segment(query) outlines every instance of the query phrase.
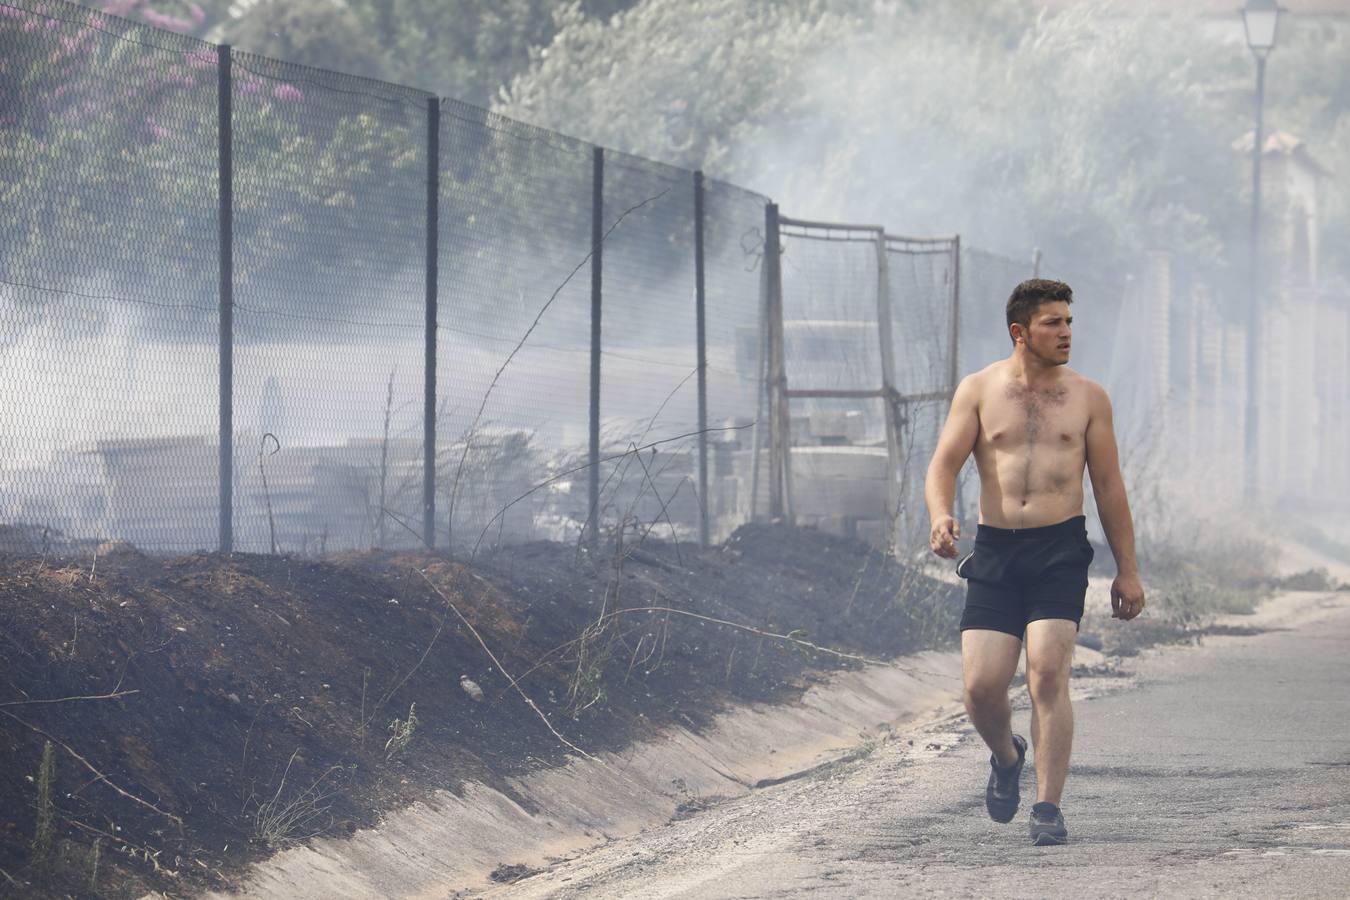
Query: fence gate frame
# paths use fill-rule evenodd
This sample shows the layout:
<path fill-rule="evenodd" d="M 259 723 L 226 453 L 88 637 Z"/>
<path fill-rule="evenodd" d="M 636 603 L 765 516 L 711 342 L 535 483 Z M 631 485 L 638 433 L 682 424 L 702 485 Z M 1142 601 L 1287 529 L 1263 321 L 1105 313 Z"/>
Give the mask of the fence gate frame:
<path fill-rule="evenodd" d="M 926 255 L 946 256 L 949 260 L 949 306 L 946 384 L 935 390 L 912 393 L 895 392 L 892 396 L 892 403 L 896 411 L 894 419 L 898 427 L 907 421 L 908 413 L 904 411 L 909 405 L 933 402 L 945 402 L 950 405 L 960 379 L 961 253 L 961 235 L 922 237 L 886 234 L 885 241 L 887 254 Z M 963 508 L 961 480 L 958 474 L 956 485 L 955 507 L 959 510 Z M 907 485 L 903 480 L 897 490 L 903 498 L 907 490 Z M 898 517 L 900 510 L 897 504 L 892 515 Z M 896 519 L 891 520 L 893 533 Z M 907 475 L 909 470 L 906 466 L 902 471 Z"/>
<path fill-rule="evenodd" d="M 908 404 L 951 400 L 959 377 L 960 291 L 960 237 L 917 237 L 888 234 L 881 225 L 823 222 L 782 216 L 774 203 L 766 207 L 764 332 L 762 344 L 766 352 L 761 398 L 767 398 L 769 418 L 769 518 L 796 525 L 792 506 L 791 399 L 880 399 L 883 406 L 887 455 L 887 492 L 886 507 L 888 544 L 894 550 L 902 497 L 900 430 Z M 876 291 L 876 318 L 881 366 L 881 383 L 877 388 L 847 389 L 792 388 L 787 380 L 783 314 L 782 237 L 798 239 L 872 244 L 875 252 Z M 889 256 L 893 253 L 938 254 L 950 257 L 948 360 L 944 386 L 934 391 L 906 394 L 897 389 Z M 757 464 L 761 448 L 757 429 L 753 457 Z M 752 489 L 752 520 L 758 493 Z"/>

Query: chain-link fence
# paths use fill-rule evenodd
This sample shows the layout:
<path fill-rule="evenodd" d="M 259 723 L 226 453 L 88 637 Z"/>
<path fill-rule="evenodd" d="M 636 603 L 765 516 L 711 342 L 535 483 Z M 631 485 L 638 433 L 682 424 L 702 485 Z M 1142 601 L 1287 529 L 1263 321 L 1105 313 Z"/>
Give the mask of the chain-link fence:
<path fill-rule="evenodd" d="M 233 196 L 233 488 L 235 547 L 255 551 L 404 544 L 421 527 L 420 516 L 426 196 L 427 94 L 399 87 L 310 69 L 237 52 L 232 56 L 232 152 Z"/>
<path fill-rule="evenodd" d="M 706 492 L 714 540 L 724 539 L 736 525 L 749 521 L 755 512 L 753 497 L 758 491 L 760 455 L 754 448 L 765 445 L 768 419 L 764 386 L 766 293 L 764 256 L 765 240 L 765 203 L 758 195 L 725 183 L 709 180 L 704 183 L 702 211 L 705 252 L 707 416 L 710 483 Z"/>
<path fill-rule="evenodd" d="M 437 545 L 476 550 L 505 540 L 570 539 L 630 520 L 683 540 L 724 535 L 751 514 L 735 466 L 755 427 L 765 198 L 688 172 L 618 153 L 407 88 L 288 64 L 179 37 L 59 0 L 17 0 L 0 6 L 1 331 L 5 345 L 5 446 L 0 454 L 7 546 L 20 550 L 123 539 L 149 550 L 232 549 L 313 553 L 351 547 Z"/>
<path fill-rule="evenodd" d="M 0 5 L 0 223 L 0 329 L 4 515 L 10 543 L 41 550 L 66 536 L 122 538 L 150 546 L 184 549 L 216 544 L 218 315 L 217 88 L 215 47 L 61 2 Z"/>
<path fill-rule="evenodd" d="M 409 88 L 288 64 L 163 32 L 59 0 L 0 2 L 0 331 L 4 421 L 0 429 L 0 548 L 33 551 L 124 540 L 156 552 L 216 548 L 316 554 L 346 548 L 436 546 L 474 552 L 506 541 L 591 539 L 623 522 L 675 540 L 719 540 L 750 518 L 776 515 L 909 548 L 925 530 L 921 480 L 959 371 L 1007 351 L 1000 313 L 1009 288 L 1030 273 L 947 239 L 895 238 L 880 228 L 781 220 L 763 196 L 687 171 L 612 151 Z"/>
<path fill-rule="evenodd" d="M 442 324 L 437 360 L 436 539 L 471 548 L 492 542 L 560 536 L 585 521 L 592 290 L 589 264 L 592 236 L 593 148 L 583 143 L 448 100 L 441 108 L 439 316 Z M 560 479 L 530 494 L 531 488 L 552 477 Z"/>

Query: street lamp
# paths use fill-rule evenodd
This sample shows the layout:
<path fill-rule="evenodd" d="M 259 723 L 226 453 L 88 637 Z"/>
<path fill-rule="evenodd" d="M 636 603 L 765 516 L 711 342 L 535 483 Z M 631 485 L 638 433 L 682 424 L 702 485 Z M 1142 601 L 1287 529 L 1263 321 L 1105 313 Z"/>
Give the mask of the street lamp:
<path fill-rule="evenodd" d="M 1274 0 L 1248 0 L 1247 5 L 1241 10 L 1248 45 L 1260 60 L 1275 47 L 1279 16 L 1282 10 Z"/>
<path fill-rule="evenodd" d="M 1258 491 L 1259 422 L 1258 417 L 1258 344 L 1261 320 L 1260 299 L 1260 276 L 1261 172 L 1263 136 L 1263 115 L 1266 59 L 1275 46 L 1281 9 L 1276 0 L 1249 0 L 1241 11 L 1247 43 L 1257 62 L 1257 78 L 1253 156 L 1253 171 L 1249 261 L 1249 298 L 1246 335 L 1246 393 L 1244 481 L 1244 497 L 1249 508 L 1256 505 Z"/>

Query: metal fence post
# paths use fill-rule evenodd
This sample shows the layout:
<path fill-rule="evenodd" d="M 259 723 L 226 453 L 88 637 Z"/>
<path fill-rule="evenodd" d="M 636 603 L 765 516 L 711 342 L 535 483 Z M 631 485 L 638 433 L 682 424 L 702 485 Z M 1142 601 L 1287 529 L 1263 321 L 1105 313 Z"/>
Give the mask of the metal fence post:
<path fill-rule="evenodd" d="M 709 544 L 709 518 L 707 416 L 707 377 L 705 300 L 704 211 L 705 192 L 703 171 L 694 172 L 695 265 L 696 338 L 697 348 L 698 396 L 698 465 L 699 507 L 699 539 L 701 547 L 706 548 Z"/>
<path fill-rule="evenodd" d="M 961 239 L 959 234 L 952 239 L 952 276 L 951 325 L 949 337 L 948 386 L 949 394 L 949 408 L 952 401 L 960 378 L 960 310 Z M 962 517 L 966 501 L 961 474 L 959 471 L 956 479 L 955 512 L 958 519 Z M 1036 249 L 1034 264 L 1038 272 L 1040 261 L 1040 250 Z"/>
<path fill-rule="evenodd" d="M 598 538 L 600 422 L 602 261 L 604 157 L 603 148 L 595 147 L 593 154 L 591 293 L 591 338 L 590 373 L 588 512 L 585 539 L 592 548 L 596 547 Z"/>
<path fill-rule="evenodd" d="M 437 366 L 439 189 L 439 149 L 440 101 L 437 96 L 427 99 L 427 161 L 425 299 L 425 354 L 424 409 L 423 512 L 424 546 L 430 551 L 435 545 L 436 418 Z"/>
<path fill-rule="evenodd" d="M 756 362 L 756 394 L 755 417 L 752 429 L 752 447 L 750 505 L 750 520 L 756 523 L 759 519 L 758 492 L 764 436 L 772 418 L 771 410 L 765 410 L 769 402 L 768 379 L 769 285 L 767 258 L 767 239 L 759 268 L 759 288 L 756 339 L 757 343 Z"/>
<path fill-rule="evenodd" d="M 232 412 L 233 355 L 232 328 L 233 290 L 232 93 L 232 58 L 230 44 L 217 47 L 218 77 L 218 186 L 219 316 L 219 552 L 231 553 L 233 549 L 232 516 L 233 439 Z"/>
<path fill-rule="evenodd" d="M 961 237 L 957 234 L 953 239 L 951 322 L 949 341 L 949 389 L 953 396 L 960 377 L 959 352 L 960 346 L 961 252 Z"/>
<path fill-rule="evenodd" d="M 1343 361 L 1342 376 L 1340 380 L 1340 411 L 1332 420 L 1341 422 L 1341 450 L 1331 458 L 1344 459 L 1350 455 L 1350 376 L 1350 365 Z M 1341 486 L 1339 490 L 1342 495 L 1350 489 L 1350 468 L 1342 466 Z M 1350 347 L 1350 310 L 1346 310 L 1344 336 L 1346 341 L 1345 346 Z"/>
<path fill-rule="evenodd" d="M 899 395 L 895 387 L 896 367 L 893 344 L 893 329 L 890 290 L 888 244 L 885 232 L 879 230 L 875 236 L 877 261 L 877 312 L 884 420 L 886 428 L 887 462 L 887 519 L 888 551 L 894 551 L 899 542 L 896 532 L 905 499 L 901 491 L 901 480 Z"/>
<path fill-rule="evenodd" d="M 771 203 L 766 205 L 765 261 L 767 281 L 768 378 L 770 450 L 769 481 L 769 510 L 771 521 L 785 518 L 788 501 L 785 497 L 788 444 L 790 440 L 790 426 L 787 421 L 788 405 L 785 389 L 784 335 L 781 284 L 779 214 L 778 205 Z"/>

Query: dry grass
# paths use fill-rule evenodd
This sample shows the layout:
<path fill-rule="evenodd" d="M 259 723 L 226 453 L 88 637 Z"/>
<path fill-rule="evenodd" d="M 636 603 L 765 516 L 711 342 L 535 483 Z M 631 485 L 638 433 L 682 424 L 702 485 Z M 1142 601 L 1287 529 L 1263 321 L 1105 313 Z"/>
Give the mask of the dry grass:
<path fill-rule="evenodd" d="M 293 845 L 325 833 L 332 826 L 331 801 L 339 792 L 339 774 L 345 770 L 337 766 L 330 767 L 302 789 L 290 792 L 286 790 L 291 770 L 300 752 L 298 748 L 292 754 L 273 795 L 258 805 L 253 815 L 253 838 L 273 849 Z"/>

